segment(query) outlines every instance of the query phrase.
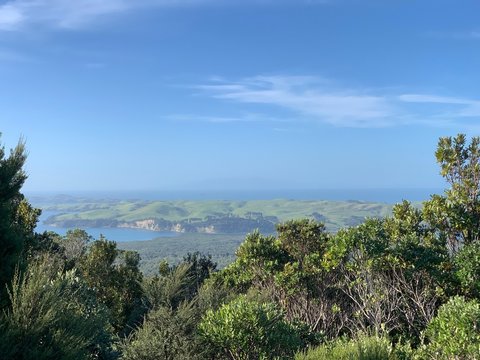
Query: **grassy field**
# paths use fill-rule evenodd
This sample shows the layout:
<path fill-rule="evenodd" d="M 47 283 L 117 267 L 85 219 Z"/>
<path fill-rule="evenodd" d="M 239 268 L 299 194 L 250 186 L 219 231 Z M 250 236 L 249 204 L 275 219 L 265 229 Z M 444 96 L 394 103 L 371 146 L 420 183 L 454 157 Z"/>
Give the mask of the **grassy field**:
<path fill-rule="evenodd" d="M 40 207 L 46 210 L 51 210 L 65 213 L 56 216 L 54 221 L 79 220 L 114 220 L 127 222 L 148 219 L 161 219 L 169 221 L 183 221 L 189 219 L 205 219 L 209 217 L 214 217 L 230 215 L 243 218 L 248 217 L 253 213 L 260 213 L 265 217 L 275 217 L 277 222 L 282 222 L 287 220 L 308 217 L 314 217 L 324 222 L 329 230 L 335 231 L 344 226 L 354 225 L 360 222 L 366 217 L 382 217 L 387 215 L 391 212 L 392 204 L 354 201 L 315 201 L 281 200 L 224 201 L 93 201 L 86 199 L 73 203 L 39 203 Z"/>

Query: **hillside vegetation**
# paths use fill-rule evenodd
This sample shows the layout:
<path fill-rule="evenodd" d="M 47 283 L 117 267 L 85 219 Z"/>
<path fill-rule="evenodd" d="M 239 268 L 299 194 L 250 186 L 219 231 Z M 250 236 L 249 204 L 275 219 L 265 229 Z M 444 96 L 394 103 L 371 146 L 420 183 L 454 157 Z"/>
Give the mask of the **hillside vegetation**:
<path fill-rule="evenodd" d="M 367 217 L 383 217 L 391 213 L 392 204 L 357 201 L 319 201 L 279 200 L 223 201 L 181 201 L 97 200 L 66 197 L 49 198 L 33 198 L 33 203 L 44 210 L 60 212 L 46 220 L 48 224 L 63 227 L 136 227 L 166 231 L 226 233 L 245 233 L 258 229 L 263 232 L 270 233 L 274 232 L 276 224 L 292 219 L 311 218 L 324 223 L 330 231 L 336 231 L 345 226 L 359 225 Z"/>
<path fill-rule="evenodd" d="M 443 194 L 434 195 L 419 208 L 406 200 L 393 206 L 390 215 L 366 219 L 356 226 L 347 226 L 332 233 L 319 219 L 308 218 L 282 221 L 275 226 L 276 234 L 249 233 L 237 248 L 232 262 L 221 270 L 210 255 L 188 251 L 175 265 L 164 260 L 152 265 L 152 274 L 141 274 L 139 252 L 119 248 L 116 242 L 104 238 L 94 239 L 84 230 L 70 230 L 63 236 L 51 232 L 35 233 L 40 212 L 26 200 L 21 191 L 26 175 L 23 168 L 26 158 L 23 144 L 19 144 L 8 156 L 0 149 L 0 358 L 20 360 L 74 359 L 175 360 L 225 359 L 230 360 L 304 359 L 313 360 L 480 360 L 480 138 L 474 137 L 470 142 L 461 134 L 454 137 L 440 138 L 435 155 L 442 175 L 449 185 Z M 191 216 L 180 206 L 146 203 L 145 207 L 178 216 Z M 222 211 L 237 211 L 241 206 L 224 201 Z M 120 209 L 136 211 L 134 205 L 121 202 Z M 222 248 L 221 235 L 215 235 L 218 242 L 210 242 L 214 248 Z M 147 257 L 152 242 L 140 242 Z M 291 211 L 298 214 L 303 201 Z"/>

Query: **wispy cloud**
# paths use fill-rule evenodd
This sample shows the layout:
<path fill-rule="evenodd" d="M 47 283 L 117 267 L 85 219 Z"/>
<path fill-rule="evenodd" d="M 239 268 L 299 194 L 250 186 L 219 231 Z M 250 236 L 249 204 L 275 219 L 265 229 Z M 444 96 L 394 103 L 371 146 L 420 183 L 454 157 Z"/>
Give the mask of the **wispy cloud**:
<path fill-rule="evenodd" d="M 449 97 L 435 95 L 421 94 L 406 94 L 399 96 L 400 100 L 405 102 L 418 103 L 436 104 L 445 105 L 452 105 L 456 106 L 449 111 L 450 116 L 455 118 L 464 117 L 480 117 L 480 100 L 476 100 L 467 98 Z"/>
<path fill-rule="evenodd" d="M 209 83 L 193 86 L 202 94 L 218 100 L 261 106 L 269 106 L 279 110 L 287 111 L 289 117 L 303 120 L 320 122 L 342 127 L 382 127 L 415 124 L 421 124 L 427 126 L 450 126 L 457 123 L 467 117 L 480 117 L 480 101 L 465 98 L 426 94 L 415 94 L 411 93 L 399 94 L 386 93 L 380 89 L 359 89 L 340 87 L 334 83 L 321 78 L 310 76 L 279 76 L 257 76 L 231 81 L 216 77 L 211 79 Z M 418 108 L 422 103 L 426 107 Z"/>
<path fill-rule="evenodd" d="M 17 4 L 9 3 L 0 6 L 0 30 L 13 30 L 18 29 L 19 25 L 24 21 L 24 17 L 23 13 Z"/>
<path fill-rule="evenodd" d="M 142 0 L 133 1 L 125 0 L 76 0 L 72 1 L 68 0 L 12 0 L 0 6 L 0 30 L 19 30 L 30 25 L 44 25 L 55 28 L 75 28 L 80 27 L 100 16 L 123 12 L 135 7 L 141 6 L 146 2 Z"/>
<path fill-rule="evenodd" d="M 223 82 L 219 81 L 195 87 L 200 90 L 217 99 L 226 100 L 243 103 L 270 105 L 282 108 L 303 116 L 320 120 L 324 122 L 340 126 L 353 126 L 357 127 L 368 126 L 383 126 L 392 125 L 392 121 L 401 121 L 391 116 L 399 113 L 394 104 L 386 97 L 353 90 L 327 90 L 327 84 L 325 80 L 310 76 L 257 76 L 233 82 Z"/>
<path fill-rule="evenodd" d="M 291 122 L 291 119 L 289 119 L 274 117 L 262 114 L 253 114 L 245 114 L 238 116 L 206 116 L 190 114 L 177 114 L 164 117 L 169 120 L 178 121 L 193 121 L 198 122 L 221 123 L 226 123 L 243 122 L 247 123 L 260 122 L 273 122 L 278 123 Z"/>
<path fill-rule="evenodd" d="M 166 8 L 208 5 L 231 5 L 235 3 L 230 0 L 9 0 L 0 6 L 0 31 L 15 31 L 24 29 L 30 26 L 42 26 L 59 29 L 81 29 L 99 18 L 144 8 Z M 268 5 L 293 2 L 309 5 L 326 3 L 328 1 L 296 0 L 245 0 L 240 3 Z"/>

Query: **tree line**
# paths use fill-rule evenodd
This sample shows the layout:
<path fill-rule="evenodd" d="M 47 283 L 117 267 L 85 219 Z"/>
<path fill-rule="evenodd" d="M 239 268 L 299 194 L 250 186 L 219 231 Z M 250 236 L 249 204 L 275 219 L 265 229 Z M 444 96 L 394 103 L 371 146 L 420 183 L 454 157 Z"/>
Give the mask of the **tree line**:
<path fill-rule="evenodd" d="M 480 138 L 467 139 L 464 134 L 439 139 L 436 158 L 448 186 L 442 195 L 432 195 L 419 209 L 406 200 L 395 205 L 389 217 L 367 219 L 361 224 L 330 233 L 321 222 L 311 219 L 291 220 L 276 226 L 277 235 L 263 235 L 258 231 L 249 234 L 237 250 L 234 262 L 220 271 L 208 255 L 189 252 L 178 265 L 159 262 L 157 274 L 147 277 L 139 270 L 140 257 L 136 252 L 119 250 L 114 242 L 104 238 L 94 239 L 82 230 L 70 230 L 64 237 L 52 232 L 36 233 L 35 228 L 41 211 L 31 206 L 20 190 L 27 176 L 23 169 L 26 159 L 25 145 L 21 142 L 7 154 L 3 146 L 0 153 L 0 359 L 227 359 L 238 360 L 261 359 L 480 359 Z"/>

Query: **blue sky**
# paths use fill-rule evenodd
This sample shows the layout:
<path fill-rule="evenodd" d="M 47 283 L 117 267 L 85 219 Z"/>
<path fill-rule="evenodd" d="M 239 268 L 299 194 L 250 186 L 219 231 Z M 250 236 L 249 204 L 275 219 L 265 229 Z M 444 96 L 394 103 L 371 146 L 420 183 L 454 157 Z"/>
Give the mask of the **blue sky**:
<path fill-rule="evenodd" d="M 0 2 L 0 129 L 3 143 L 11 148 L 22 135 L 29 149 L 27 190 L 63 192 L 77 190 L 175 190 L 377 188 L 434 188 L 443 186 L 433 154 L 439 137 L 463 132 L 472 137 L 480 132 L 480 99 L 478 94 L 480 54 L 480 2 L 473 1 L 270 0 L 13 0 Z"/>

